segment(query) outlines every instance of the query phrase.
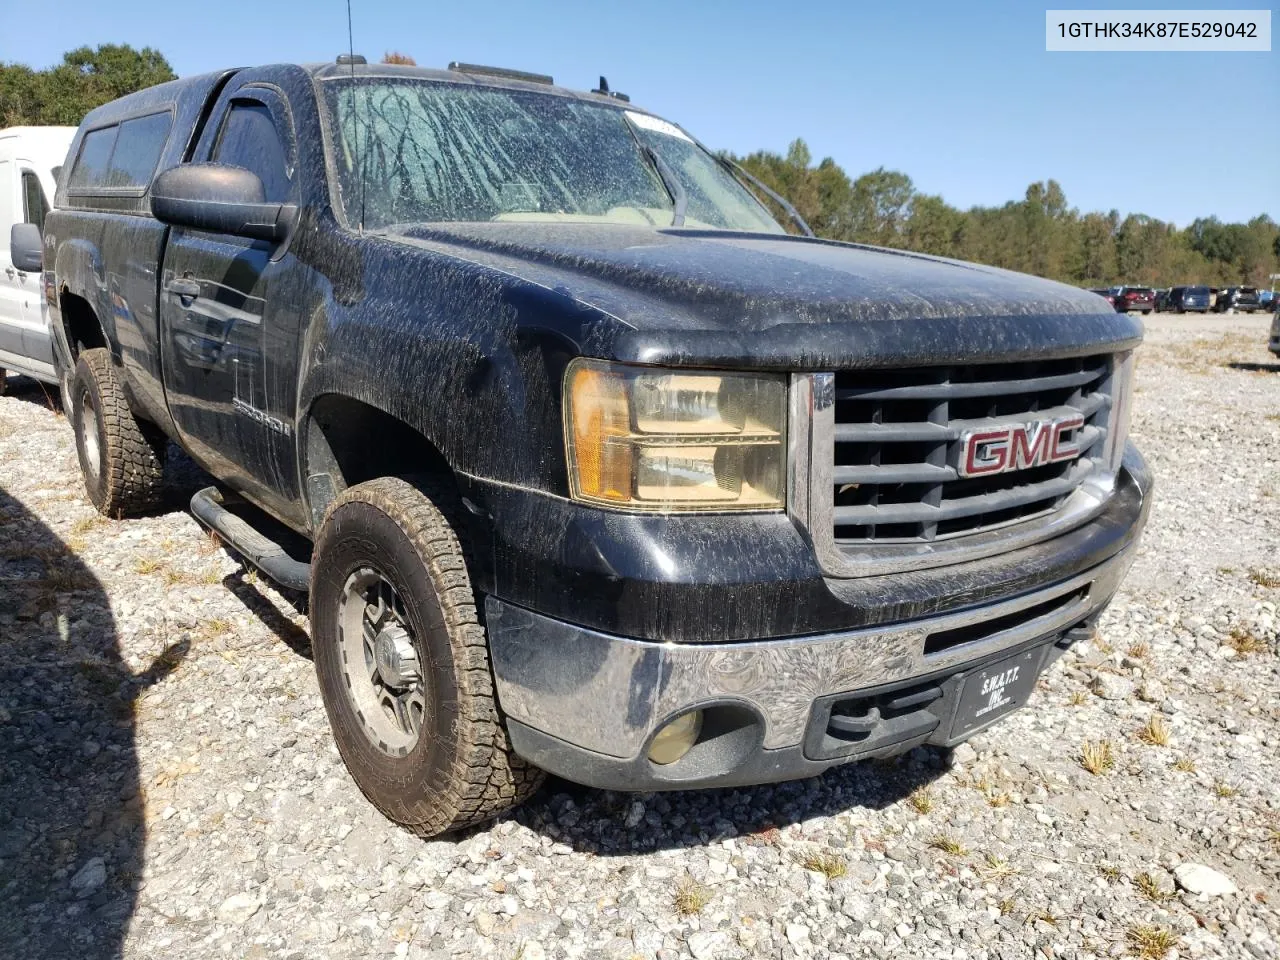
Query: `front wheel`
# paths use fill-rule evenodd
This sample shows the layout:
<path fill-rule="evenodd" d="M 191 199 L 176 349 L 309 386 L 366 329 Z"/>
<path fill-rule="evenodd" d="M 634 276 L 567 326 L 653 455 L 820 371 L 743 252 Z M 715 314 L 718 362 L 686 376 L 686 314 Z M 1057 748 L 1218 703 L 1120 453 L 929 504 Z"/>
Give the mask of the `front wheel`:
<path fill-rule="evenodd" d="M 440 485 L 415 486 L 401 479 L 382 478 L 347 489 L 329 510 L 315 543 L 311 589 L 311 618 L 314 658 L 323 699 L 339 752 L 360 790 L 390 819 L 423 836 L 434 836 L 487 820 L 522 802 L 540 786 L 544 774 L 512 753 L 496 700 L 485 632 L 467 568 L 459 527 L 448 520 L 454 498 Z"/>

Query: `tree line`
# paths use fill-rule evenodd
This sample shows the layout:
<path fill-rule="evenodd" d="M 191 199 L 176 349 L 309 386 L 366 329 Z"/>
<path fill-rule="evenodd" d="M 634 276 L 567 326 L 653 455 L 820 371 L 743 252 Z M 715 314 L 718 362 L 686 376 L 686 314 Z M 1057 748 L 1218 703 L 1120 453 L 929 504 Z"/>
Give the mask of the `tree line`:
<path fill-rule="evenodd" d="M 1162 285 L 1185 283 L 1266 285 L 1269 273 L 1280 272 L 1280 226 L 1264 213 L 1245 223 L 1223 223 L 1215 217 L 1200 218 L 1184 229 L 1142 214 L 1083 212 L 1069 206 L 1062 189 L 1054 179 L 1029 185 L 1022 200 L 995 207 L 954 208 L 939 196 L 919 192 L 907 174 L 882 168 L 851 178 L 831 157 L 814 164 L 808 146 L 798 138 L 783 155 L 763 150 L 735 159 L 758 178 L 788 199 L 820 237 L 905 249 L 994 265 L 1086 286 L 1106 286 L 1119 283 Z M 58 65 L 39 71 L 19 63 L 0 63 L 0 127 L 24 125 L 77 125 L 89 110 L 127 93 L 176 78 L 164 55 L 154 49 L 108 44 L 69 51 Z M 413 64 L 412 56 L 392 51 L 383 62 Z"/>
<path fill-rule="evenodd" d="M 804 140 L 795 140 L 785 155 L 764 151 L 732 159 L 790 201 L 820 237 L 911 250 L 999 266 L 1092 288 L 1124 283 L 1160 286 L 1191 283 L 1217 285 L 1242 284 L 1267 285 L 1269 274 L 1280 272 L 1280 226 L 1264 213 L 1245 223 L 1224 223 L 1215 217 L 1201 217 L 1184 229 L 1143 214 L 1085 212 L 1069 207 L 1061 186 L 1053 179 L 1028 185 L 1023 198 L 997 207 L 955 208 L 938 196 L 918 191 L 907 174 L 882 168 L 852 178 L 830 157 L 815 164 Z"/>

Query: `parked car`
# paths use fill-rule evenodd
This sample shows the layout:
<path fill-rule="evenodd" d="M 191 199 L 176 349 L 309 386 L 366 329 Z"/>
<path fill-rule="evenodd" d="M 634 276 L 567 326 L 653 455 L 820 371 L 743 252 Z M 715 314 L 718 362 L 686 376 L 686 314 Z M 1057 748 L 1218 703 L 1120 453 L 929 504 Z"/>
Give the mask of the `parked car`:
<path fill-rule="evenodd" d="M 1276 309 L 1270 329 L 1270 337 L 1268 347 L 1271 353 L 1280 357 L 1280 309 Z"/>
<path fill-rule="evenodd" d="M 1149 314 L 1155 307 L 1155 293 L 1150 287 L 1122 286 L 1115 289 L 1115 308 L 1118 313 L 1139 312 L 1143 314 Z"/>
<path fill-rule="evenodd" d="M 1116 300 L 1115 295 L 1110 288 L 1092 288 L 1090 292 L 1103 297 L 1114 310 Z"/>
<path fill-rule="evenodd" d="M 1153 311 L 1157 313 L 1167 311 L 1168 297 L 1170 292 L 1170 288 L 1157 288 L 1153 290 L 1154 296 Z"/>
<path fill-rule="evenodd" d="M 1206 313 L 1210 308 L 1210 289 L 1205 286 L 1175 286 L 1169 291 L 1165 309 L 1177 313 L 1195 312 Z"/>
<path fill-rule="evenodd" d="M 1214 309 L 1218 312 L 1230 312 L 1234 311 L 1250 313 L 1263 309 L 1256 287 L 1229 287 L 1219 293 Z"/>
<path fill-rule="evenodd" d="M 41 279 L 39 234 L 55 190 L 56 177 L 75 132 L 74 127 L 14 127 L 0 130 L 0 394 L 6 389 L 6 370 L 49 382 L 56 382 Z M 27 224 L 31 229 L 17 231 L 19 241 L 14 244 L 14 228 Z"/>
<path fill-rule="evenodd" d="M 359 788 L 390 818 L 425 835 L 494 817 L 535 790 L 544 769 L 590 786 L 639 791 L 749 784 L 812 776 L 841 763 L 963 741 L 1026 702 L 1044 666 L 1091 630 L 1131 563 L 1150 504 L 1151 474 L 1127 437 L 1133 358 L 1143 328 L 1079 289 L 1002 270 L 786 234 L 747 187 L 750 179 L 673 124 L 610 94 L 559 89 L 546 77 L 457 64 L 440 71 L 340 58 L 339 65 L 261 67 L 190 77 L 133 94 L 90 112 L 77 134 L 45 237 L 58 356 L 70 376 L 71 418 L 89 499 L 110 517 L 152 507 L 160 490 L 165 437 L 177 442 L 220 482 L 192 498 L 195 516 L 285 588 L 309 592 L 314 661 L 336 743 Z M 240 497 L 308 538 L 310 551 L 292 556 L 240 502 Z"/>

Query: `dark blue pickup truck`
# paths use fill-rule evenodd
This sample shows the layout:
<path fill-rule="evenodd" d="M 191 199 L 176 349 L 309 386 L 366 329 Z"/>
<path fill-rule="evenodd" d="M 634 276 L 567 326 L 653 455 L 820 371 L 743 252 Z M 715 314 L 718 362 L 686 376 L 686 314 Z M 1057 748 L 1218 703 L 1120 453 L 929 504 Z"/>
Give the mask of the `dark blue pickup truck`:
<path fill-rule="evenodd" d="M 442 71 L 346 62 L 234 70 L 167 83 L 95 109 L 78 130 L 44 235 L 45 281 L 60 368 L 90 499 L 113 517 L 154 507 L 167 439 L 180 445 L 219 482 L 192 500 L 194 514 L 284 587 L 308 592 L 316 669 L 338 747 L 359 787 L 393 820 L 430 835 L 494 816 L 535 790 L 544 770 L 602 788 L 646 790 L 739 785 L 811 776 L 840 763 L 961 741 L 1028 701 L 1040 671 L 1091 628 L 1128 569 L 1150 504 L 1151 476 L 1126 436 L 1133 365 L 1142 325 L 1086 291 L 992 268 L 786 233 L 760 185 L 676 126 L 607 91 L 573 92 L 534 75 L 462 65 Z M 305 538 L 291 552 L 239 503 L 249 503 Z"/>

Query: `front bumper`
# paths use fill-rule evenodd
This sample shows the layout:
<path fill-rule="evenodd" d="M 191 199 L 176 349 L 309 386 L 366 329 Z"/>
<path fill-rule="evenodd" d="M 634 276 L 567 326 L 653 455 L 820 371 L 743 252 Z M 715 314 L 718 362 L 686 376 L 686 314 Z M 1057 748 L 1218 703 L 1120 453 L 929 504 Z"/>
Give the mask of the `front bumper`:
<path fill-rule="evenodd" d="M 1085 634 L 1116 591 L 1135 554 L 1137 534 L 1148 512 L 1150 481 L 1138 456 L 1127 456 L 1130 498 L 1092 523 L 1054 540 L 1062 558 L 1083 548 L 1080 542 L 1123 526 L 1128 534 L 1111 554 L 1083 571 L 1075 570 L 1046 585 L 937 614 L 822 634 L 727 643 L 667 643 L 634 639 L 568 623 L 491 596 L 486 599 L 487 622 L 499 704 L 506 715 L 513 749 L 532 763 L 568 779 L 605 789 L 650 790 L 751 784 L 812 776 L 839 763 L 900 752 L 922 743 L 948 745 L 973 734 L 979 726 L 952 732 L 960 685 L 969 670 L 1025 652 L 1036 672 L 1069 644 Z M 902 716 L 843 751 L 821 745 L 832 698 L 882 703 L 917 698 L 922 688 L 940 691 L 902 721 Z M 703 734 L 684 758 L 662 767 L 646 757 L 653 738 L 666 722 L 695 708 L 704 710 Z M 897 577 L 900 592 L 909 590 L 912 574 Z M 962 591 L 963 574 L 956 568 L 954 590 Z"/>

